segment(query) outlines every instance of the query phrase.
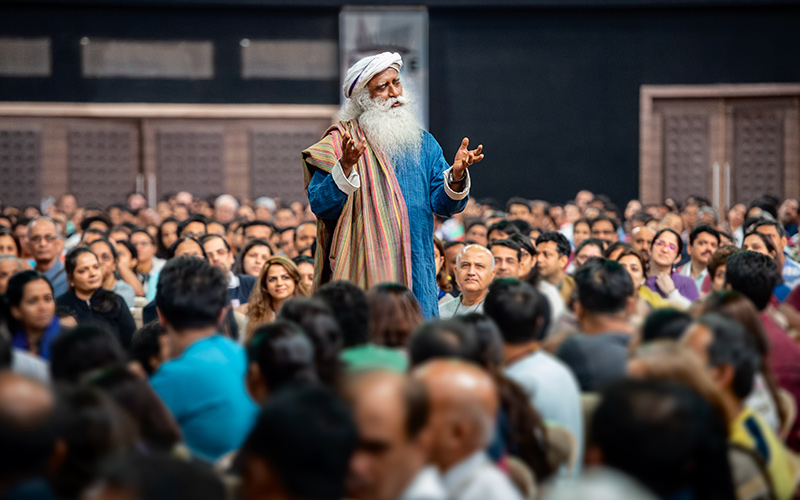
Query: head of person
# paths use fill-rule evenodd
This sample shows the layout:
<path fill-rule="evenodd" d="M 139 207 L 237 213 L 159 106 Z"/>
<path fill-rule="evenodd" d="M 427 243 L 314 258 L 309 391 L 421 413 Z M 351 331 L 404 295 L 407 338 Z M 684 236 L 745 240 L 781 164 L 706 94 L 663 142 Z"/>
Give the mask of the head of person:
<path fill-rule="evenodd" d="M 295 234 L 295 226 L 289 226 L 279 230 L 279 250 L 286 256 L 292 258 L 298 254 L 294 244 Z"/>
<path fill-rule="evenodd" d="M 12 276 L 24 270 L 25 270 L 25 264 L 19 258 L 12 255 L 2 254 L 0 257 L 0 295 L 5 295 L 8 287 L 8 282 Z"/>
<path fill-rule="evenodd" d="M 486 248 L 478 245 L 468 245 L 463 248 L 456 260 L 456 265 L 455 269 L 456 281 L 462 293 L 470 294 L 479 296 L 485 293 L 496 274 L 496 267 L 494 254 Z"/>
<path fill-rule="evenodd" d="M 314 286 L 315 266 L 315 262 L 313 258 L 305 255 L 299 255 L 292 259 L 300 272 L 301 276 L 301 281 L 310 292 Z"/>
<path fill-rule="evenodd" d="M 76 247 L 71 250 L 66 255 L 64 263 L 67 280 L 72 290 L 79 296 L 90 296 L 96 291 L 102 287 L 103 279 L 103 270 L 96 254 L 89 247 Z"/>
<path fill-rule="evenodd" d="M 169 260 L 178 257 L 189 257 L 208 261 L 208 257 L 201 241 L 193 237 L 186 237 L 178 240 L 170 247 L 167 256 Z"/>
<path fill-rule="evenodd" d="M 759 369 L 760 358 L 752 338 L 743 326 L 731 319 L 716 313 L 702 315 L 688 330 L 682 340 L 683 344 L 693 351 L 707 367 L 718 387 L 727 395 L 737 401 L 743 401 L 752 391 L 755 376 Z"/>
<path fill-rule="evenodd" d="M 352 461 L 358 440 L 358 431 L 351 413 L 335 394 L 325 388 L 317 386 L 302 386 L 288 389 L 270 399 L 263 407 L 253 429 L 241 449 L 239 459 L 242 472 L 241 496 L 243 500 L 299 499 L 337 499 L 346 497 L 346 483 L 349 465 Z"/>
<path fill-rule="evenodd" d="M 254 239 L 249 242 L 243 247 L 235 267 L 235 274 L 245 274 L 257 278 L 260 274 L 267 260 L 275 254 L 272 247 L 266 240 L 260 239 Z"/>
<path fill-rule="evenodd" d="M 474 330 L 459 317 L 458 319 L 441 319 L 428 321 L 419 326 L 410 339 L 408 346 L 409 363 L 411 367 L 416 367 L 434 359 L 464 359 L 471 360 L 476 357 L 478 345 Z"/>
<path fill-rule="evenodd" d="M 594 238 L 587 238 L 580 243 L 576 248 L 575 255 L 575 262 L 576 268 L 581 267 L 589 258 L 596 257 L 602 257 L 605 249 L 605 242 L 602 240 Z"/>
<path fill-rule="evenodd" d="M 519 269 L 517 277 L 520 279 L 525 279 L 530 275 L 532 270 L 538 263 L 538 253 L 535 245 L 535 241 L 532 237 L 522 233 L 518 233 L 510 235 L 509 239 L 517 243 L 520 247 L 520 260 Z"/>
<path fill-rule="evenodd" d="M 155 301 L 160 322 L 169 332 L 179 334 L 184 331 L 215 327 L 220 323 L 228 301 L 227 297 L 228 277 L 219 269 L 212 266 L 205 260 L 185 257 L 177 257 L 168 261 L 160 272 Z"/>
<path fill-rule="evenodd" d="M 707 270 L 708 268 L 708 274 L 712 281 L 712 292 L 718 292 L 724 289 L 727 258 L 736 253 L 742 250 L 737 247 L 732 245 L 722 245 L 712 254 L 708 261 Z"/>
<path fill-rule="evenodd" d="M 150 263 L 155 255 L 156 248 L 154 239 L 147 230 L 139 228 L 131 232 L 129 241 L 135 248 L 137 252 L 135 256 L 140 264 Z"/>
<path fill-rule="evenodd" d="M 231 272 L 235 260 L 233 252 L 225 237 L 213 234 L 210 234 L 203 237 L 201 241 L 210 264 L 220 269 L 227 274 Z"/>
<path fill-rule="evenodd" d="M 488 247 L 494 258 L 495 278 L 515 278 L 519 277 L 519 269 L 521 257 L 521 248 L 518 243 L 510 239 L 493 240 Z"/>
<path fill-rule="evenodd" d="M 673 230 L 677 234 L 681 234 L 683 230 L 684 225 L 683 220 L 680 215 L 676 213 L 670 212 L 663 216 L 659 222 L 657 228 L 658 232 L 664 229 L 669 229 Z"/>
<path fill-rule="evenodd" d="M 297 297 L 287 301 L 281 309 L 278 318 L 296 323 L 306 334 L 313 345 L 314 351 L 314 361 L 318 380 L 330 387 L 338 387 L 342 373 L 342 365 L 339 358 L 343 343 L 343 333 L 333 313 L 328 305 L 320 299 Z"/>
<path fill-rule="evenodd" d="M 236 198 L 228 194 L 224 194 L 217 197 L 214 203 L 214 215 L 215 219 L 224 224 L 231 222 L 236 216 L 236 212 L 239 207 L 239 203 Z"/>
<path fill-rule="evenodd" d="M 311 247 L 315 243 L 317 234 L 317 227 L 315 223 L 310 221 L 301 222 L 295 229 L 294 234 L 294 247 L 299 253 Z"/>
<path fill-rule="evenodd" d="M 542 340 L 547 329 L 549 320 L 550 308 L 546 298 L 532 286 L 515 279 L 501 279 L 492 283 L 484 304 L 484 313 L 492 319 L 500 330 L 504 344 L 515 345 L 524 345 Z"/>
<path fill-rule="evenodd" d="M 591 234 L 592 238 L 602 239 L 613 243 L 619 240 L 617 231 L 619 227 L 619 223 L 614 219 L 612 219 L 604 215 L 600 215 L 591 221 Z"/>
<path fill-rule="evenodd" d="M 431 407 L 430 425 L 433 436 L 433 441 L 430 459 L 441 471 L 446 471 L 480 450 L 484 450 L 490 443 L 495 424 L 495 420 L 499 405 L 497 389 L 491 375 L 479 366 L 462 361 L 441 359 L 431 361 L 414 370 L 413 376 L 424 384 L 430 397 Z"/>
<path fill-rule="evenodd" d="M 563 275 L 569 260 L 571 249 L 569 242 L 563 234 L 554 231 L 550 231 L 541 234 L 536 240 L 537 262 L 541 275 L 546 279 L 560 280 Z"/>
<path fill-rule="evenodd" d="M 376 370 L 360 374 L 348 385 L 347 392 L 358 429 L 358 443 L 350 464 L 348 483 L 348 497 L 369 500 L 391 500 L 399 497 L 429 460 L 432 436 L 428 427 L 430 408 L 429 397 L 425 386 L 418 381 L 394 372 Z"/>
<path fill-rule="evenodd" d="M 667 340 L 676 341 L 680 340 L 692 322 L 692 317 L 685 312 L 670 308 L 661 308 L 655 310 L 648 315 L 642 327 L 641 336 L 641 343 L 644 344 L 660 340 Z"/>
<path fill-rule="evenodd" d="M 633 282 L 629 273 L 618 262 L 598 259 L 587 262 L 577 270 L 574 277 L 576 285 L 578 301 L 578 320 L 582 323 L 604 317 L 611 317 L 626 318 L 633 302 Z"/>
<path fill-rule="evenodd" d="M 479 219 L 473 221 L 466 226 L 464 240 L 472 242 L 484 246 L 488 245 L 488 229 L 485 223 Z"/>
<path fill-rule="evenodd" d="M 657 380 L 626 380 L 615 384 L 604 391 L 601 401 L 593 416 L 590 427 L 591 443 L 587 453 L 589 463 L 616 469 L 634 478 L 660 498 L 666 498 L 687 493 L 695 498 L 734 498 L 727 453 L 727 429 L 710 403 L 694 390 L 673 382 Z"/>
<path fill-rule="evenodd" d="M 466 245 L 464 242 L 458 241 L 448 241 L 444 243 L 445 254 L 445 258 L 450 270 L 453 274 L 453 279 L 455 279 L 456 266 L 457 262 L 456 262 L 459 255 Z"/>
<path fill-rule="evenodd" d="M 15 274 L 9 279 L 6 294 L 10 314 L 13 320 L 9 324 L 11 331 L 42 332 L 52 323 L 56 308 L 53 287 L 44 275 L 36 271 L 26 270 Z"/>
<path fill-rule="evenodd" d="M 725 288 L 740 292 L 749 298 L 759 311 L 763 311 L 769 303 L 775 287 L 782 279 L 776 263 L 773 259 L 765 255 L 751 251 L 742 251 L 733 254 L 726 260 L 725 281 Z"/>
<path fill-rule="evenodd" d="M 618 256 L 625 250 L 631 250 L 632 246 L 628 243 L 623 241 L 618 241 L 609 244 L 606 248 L 603 253 L 603 257 L 609 260 L 616 261 Z"/>
<path fill-rule="evenodd" d="M 85 324 L 64 332 L 55 339 L 51 347 L 50 370 L 51 377 L 54 381 L 75 384 L 88 374 L 115 366 L 124 366 L 127 361 L 127 356 L 118 339 L 102 324 Z"/>
<path fill-rule="evenodd" d="M 292 297 L 309 295 L 309 291 L 303 281 L 297 266 L 288 258 L 281 256 L 273 256 L 268 259 L 262 270 L 250 300 L 250 308 L 262 306 L 276 314 L 282 302 Z"/>
<path fill-rule="evenodd" d="M 115 245 L 105 238 L 103 238 L 93 241 L 89 247 L 96 255 L 101 267 L 103 281 L 115 275 L 117 268 L 119 257 Z"/>
<path fill-rule="evenodd" d="M 178 221 L 172 217 L 168 217 L 163 220 L 159 226 L 156 238 L 157 242 L 157 247 L 158 253 L 161 258 L 166 258 L 169 249 L 178 239 L 178 235 L 177 231 L 178 227 Z"/>
<path fill-rule="evenodd" d="M 452 284 L 450 281 L 450 270 L 445 256 L 444 245 L 438 238 L 434 237 L 434 258 L 436 273 L 436 279 L 438 287 L 445 292 L 449 292 L 453 289 Z"/>
<path fill-rule="evenodd" d="M 755 231 L 751 231 L 745 235 L 742 245 L 742 249 L 759 253 L 769 256 L 771 258 L 776 259 L 777 255 L 777 251 L 772 240 L 768 235 Z"/>
<path fill-rule="evenodd" d="M 761 220 L 750 226 L 750 229 L 770 237 L 777 251 L 779 258 L 783 259 L 783 252 L 788 242 L 783 225 L 774 220 Z"/>
<path fill-rule="evenodd" d="M 510 220 L 522 219 L 523 220 L 530 221 L 532 214 L 531 206 L 529 201 L 519 197 L 515 197 L 508 200 L 506 204 L 506 212 Z"/>
<path fill-rule="evenodd" d="M 36 262 L 39 268 L 49 267 L 53 265 L 60 256 L 64 245 L 63 238 L 60 226 L 52 219 L 48 217 L 39 217 L 30 221 L 27 227 L 27 239 L 30 253 Z"/>
<path fill-rule="evenodd" d="M 680 234 L 669 228 L 665 228 L 658 231 L 655 236 L 650 250 L 651 258 L 651 266 L 654 262 L 656 266 L 664 268 L 670 268 L 680 260 L 683 247 L 683 243 Z"/>
<path fill-rule="evenodd" d="M 351 282 L 342 280 L 337 280 L 327 283 L 318 289 L 314 296 L 327 304 L 340 327 L 343 335 L 343 347 L 347 348 L 365 344 L 369 342 L 369 303 L 366 293 L 360 288 Z"/>
<path fill-rule="evenodd" d="M 616 261 L 627 271 L 631 278 L 634 291 L 638 290 L 642 286 L 643 286 L 647 278 L 647 268 L 646 261 L 641 255 L 641 254 L 631 248 L 624 248 L 616 257 Z"/>
<path fill-rule="evenodd" d="M 19 240 L 15 234 L 9 229 L 11 228 L 0 227 L 0 255 L 11 255 L 18 258 L 22 257 L 22 248 Z"/>
<path fill-rule="evenodd" d="M 710 258 L 720 245 L 720 237 L 719 232 L 710 225 L 706 224 L 700 224 L 691 231 L 689 237 L 689 244 L 688 251 L 693 263 L 706 267 Z"/>
<path fill-rule="evenodd" d="M 184 220 L 178 225 L 177 230 L 178 238 L 182 238 L 191 237 L 199 239 L 208 234 L 207 225 L 207 221 L 205 217 L 201 215 L 194 215 Z"/>
<path fill-rule="evenodd" d="M 254 220 L 248 222 L 243 225 L 243 243 L 246 244 L 258 238 L 269 242 L 274 232 L 274 227 L 268 222 L 261 220 Z"/>
<path fill-rule="evenodd" d="M 410 289 L 402 284 L 390 283 L 383 283 L 372 287 L 367 294 L 370 314 L 369 329 L 372 342 L 378 345 L 396 348 L 405 348 L 411 334 L 423 320 L 419 304 Z"/>
<path fill-rule="evenodd" d="M 255 401 L 263 403 L 270 397 L 282 389 L 291 385 L 313 383 L 317 381 L 314 350 L 311 340 L 297 324 L 284 319 L 279 319 L 269 324 L 257 327 L 247 344 L 248 363 L 247 384 L 248 390 Z"/>
<path fill-rule="evenodd" d="M 148 376 L 152 375 L 163 363 L 170 359 L 170 355 L 169 344 L 166 329 L 156 319 L 134 332 L 131 342 L 131 359 L 137 362 Z"/>
<path fill-rule="evenodd" d="M 583 218 L 579 219 L 573 223 L 573 240 L 575 247 L 579 246 L 583 241 L 591 237 L 591 220 Z"/>
<path fill-rule="evenodd" d="M 488 240 L 490 244 L 498 240 L 508 239 L 513 234 L 520 232 L 518 226 L 508 220 L 501 220 L 489 226 L 488 231 Z"/>
<path fill-rule="evenodd" d="M 709 294 L 699 305 L 695 313 L 697 315 L 716 313 L 733 320 L 744 327 L 761 359 L 760 367 L 761 371 L 768 371 L 767 361 L 770 351 L 770 346 L 758 311 L 750 299 L 743 294 L 736 291 L 727 290 L 721 292 Z"/>

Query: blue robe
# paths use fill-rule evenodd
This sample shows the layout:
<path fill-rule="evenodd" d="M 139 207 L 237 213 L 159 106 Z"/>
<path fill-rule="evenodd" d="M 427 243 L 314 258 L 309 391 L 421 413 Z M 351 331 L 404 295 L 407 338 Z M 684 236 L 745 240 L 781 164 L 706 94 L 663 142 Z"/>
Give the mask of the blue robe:
<path fill-rule="evenodd" d="M 433 213 L 448 218 L 460 212 L 466 207 L 468 195 L 457 201 L 450 197 L 444 188 L 444 172 L 451 167 L 445 159 L 441 148 L 431 134 L 423 130 L 423 140 L 419 160 L 411 155 L 403 155 L 392 162 L 401 191 L 406 202 L 410 226 L 412 277 L 412 290 L 419 303 L 424 317 L 429 318 L 438 316 L 437 286 L 435 272 L 433 237 Z M 312 177 L 308 190 L 310 208 L 320 219 L 337 220 L 347 200 L 347 195 L 338 188 L 332 176 L 317 170 Z"/>

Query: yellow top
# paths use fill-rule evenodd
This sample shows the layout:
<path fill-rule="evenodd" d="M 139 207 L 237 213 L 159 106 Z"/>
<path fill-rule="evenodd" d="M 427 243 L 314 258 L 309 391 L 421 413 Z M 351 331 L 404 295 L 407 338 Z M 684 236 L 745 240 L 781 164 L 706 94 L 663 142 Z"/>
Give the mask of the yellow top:
<path fill-rule="evenodd" d="M 672 305 L 658 293 L 652 290 L 643 284 L 639 289 L 639 296 L 648 303 L 654 308 L 661 308 L 672 307 Z"/>

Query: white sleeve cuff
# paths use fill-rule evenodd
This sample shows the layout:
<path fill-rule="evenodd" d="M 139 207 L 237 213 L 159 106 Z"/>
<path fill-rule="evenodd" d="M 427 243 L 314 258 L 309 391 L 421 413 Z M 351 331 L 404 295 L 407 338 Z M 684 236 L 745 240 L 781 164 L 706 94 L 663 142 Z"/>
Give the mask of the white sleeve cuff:
<path fill-rule="evenodd" d="M 465 172 L 466 178 L 464 182 L 464 187 L 462 191 L 458 192 L 454 191 L 449 184 L 450 175 L 452 171 L 452 166 L 443 172 L 444 178 L 444 188 L 446 193 L 451 199 L 456 200 L 461 200 L 468 196 L 470 190 L 471 184 L 468 168 Z"/>
<path fill-rule="evenodd" d="M 337 161 L 332 170 L 333 179 L 337 187 L 345 194 L 349 196 L 350 195 L 360 188 L 360 177 L 355 167 L 353 168 L 349 177 L 345 177 L 340 161 Z"/>

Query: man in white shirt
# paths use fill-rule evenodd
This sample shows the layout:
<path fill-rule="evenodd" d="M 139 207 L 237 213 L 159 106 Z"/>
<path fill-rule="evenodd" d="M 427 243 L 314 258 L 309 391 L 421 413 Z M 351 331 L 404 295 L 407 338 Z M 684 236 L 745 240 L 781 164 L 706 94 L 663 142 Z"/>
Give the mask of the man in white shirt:
<path fill-rule="evenodd" d="M 439 317 L 444 318 L 450 318 L 475 312 L 483 313 L 483 302 L 486 296 L 490 284 L 495 276 L 495 261 L 491 252 L 486 248 L 480 245 L 473 244 L 463 248 L 456 260 L 456 267 L 455 271 L 456 281 L 462 293 L 460 297 L 446 302 L 439 306 Z"/>
<path fill-rule="evenodd" d="M 690 257 L 690 261 L 683 265 L 678 272 L 682 275 L 692 278 L 695 282 L 698 291 L 701 291 L 703 283 L 708 274 L 707 268 L 708 262 L 711 256 L 718 248 L 720 244 L 720 236 L 718 231 L 711 226 L 703 224 L 695 227 L 691 232 L 689 236 L 689 243 L 687 250 Z"/>
<path fill-rule="evenodd" d="M 483 500 L 493 498 L 507 500 L 522 500 L 521 495 L 507 476 L 496 467 L 485 452 L 491 438 L 499 405 L 497 391 L 492 378 L 478 366 L 455 360 L 436 360 L 428 363 L 417 369 L 414 374 L 427 388 L 431 402 L 431 428 L 433 435 L 431 458 L 441 471 L 444 486 L 449 500 Z"/>

